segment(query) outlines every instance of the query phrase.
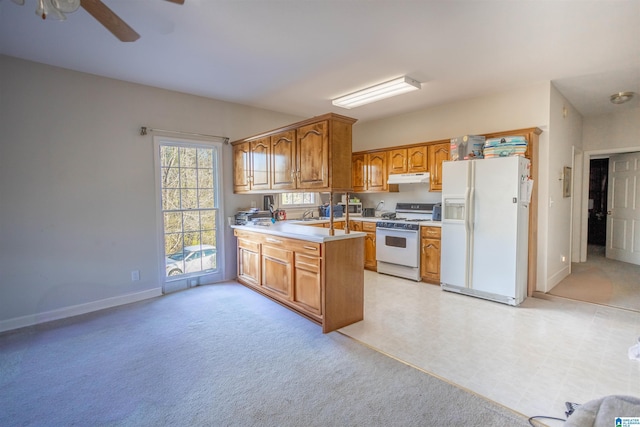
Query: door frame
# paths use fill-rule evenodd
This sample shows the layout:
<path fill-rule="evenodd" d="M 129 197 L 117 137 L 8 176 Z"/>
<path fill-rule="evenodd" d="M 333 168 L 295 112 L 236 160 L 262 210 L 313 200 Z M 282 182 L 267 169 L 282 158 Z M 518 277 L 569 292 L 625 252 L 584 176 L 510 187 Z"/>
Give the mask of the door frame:
<path fill-rule="evenodd" d="M 587 256 L 588 216 L 588 211 L 590 168 L 590 161 L 592 157 L 597 158 L 609 157 L 610 155 L 636 152 L 640 152 L 640 146 L 632 146 L 630 147 L 616 148 L 593 150 L 583 152 L 582 183 L 582 190 L 580 194 L 581 199 L 579 204 L 581 207 L 579 214 L 580 228 L 580 235 L 575 237 L 579 240 L 579 260 L 572 260 L 575 262 L 587 262 Z M 575 153 L 574 162 L 579 161 Z M 572 247 L 574 237 L 572 235 Z"/>

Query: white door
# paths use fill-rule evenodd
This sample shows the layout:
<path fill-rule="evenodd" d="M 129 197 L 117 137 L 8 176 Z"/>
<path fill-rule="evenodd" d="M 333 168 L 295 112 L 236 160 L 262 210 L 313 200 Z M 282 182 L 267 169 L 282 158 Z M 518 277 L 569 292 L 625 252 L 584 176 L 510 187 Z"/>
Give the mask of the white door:
<path fill-rule="evenodd" d="M 625 154 L 612 156 L 609 161 L 609 181 L 607 223 L 607 234 L 606 257 L 617 260 L 640 265 L 640 205 L 640 153 L 629 153 Z"/>

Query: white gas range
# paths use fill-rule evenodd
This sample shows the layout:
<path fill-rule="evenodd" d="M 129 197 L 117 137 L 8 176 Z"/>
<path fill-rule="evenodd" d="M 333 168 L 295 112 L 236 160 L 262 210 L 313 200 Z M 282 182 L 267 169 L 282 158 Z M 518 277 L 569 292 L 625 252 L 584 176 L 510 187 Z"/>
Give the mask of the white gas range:
<path fill-rule="evenodd" d="M 421 281 L 420 266 L 420 222 L 431 221 L 432 217 L 434 204 L 430 203 L 397 203 L 395 213 L 387 216 L 376 223 L 376 256 L 378 273 L 388 274 L 417 281 Z"/>

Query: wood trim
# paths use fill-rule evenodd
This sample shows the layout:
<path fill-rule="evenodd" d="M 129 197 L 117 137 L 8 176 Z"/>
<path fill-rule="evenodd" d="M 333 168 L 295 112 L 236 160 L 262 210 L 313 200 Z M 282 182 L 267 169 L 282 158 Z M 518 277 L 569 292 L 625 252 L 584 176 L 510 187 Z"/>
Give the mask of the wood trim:
<path fill-rule="evenodd" d="M 357 121 L 356 119 L 333 113 L 328 113 L 323 115 L 314 117 L 278 128 L 245 138 L 244 138 L 231 142 L 231 146 L 245 141 L 249 141 L 272 135 L 278 133 L 296 129 L 299 127 L 325 120 L 343 122 L 351 125 Z"/>

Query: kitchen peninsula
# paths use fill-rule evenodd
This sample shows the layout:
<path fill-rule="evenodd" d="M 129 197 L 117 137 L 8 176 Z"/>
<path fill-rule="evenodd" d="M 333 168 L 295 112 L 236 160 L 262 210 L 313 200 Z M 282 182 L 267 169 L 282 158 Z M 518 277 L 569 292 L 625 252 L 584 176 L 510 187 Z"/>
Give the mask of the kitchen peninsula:
<path fill-rule="evenodd" d="M 335 230 L 332 236 L 329 229 L 296 224 L 289 221 L 281 221 L 268 226 L 233 225 L 234 234 L 237 238 L 237 280 L 244 285 L 264 295 L 322 326 L 323 333 L 330 332 L 363 319 L 364 287 L 364 238 L 367 233 L 357 232 L 346 233 L 342 230 Z"/>

